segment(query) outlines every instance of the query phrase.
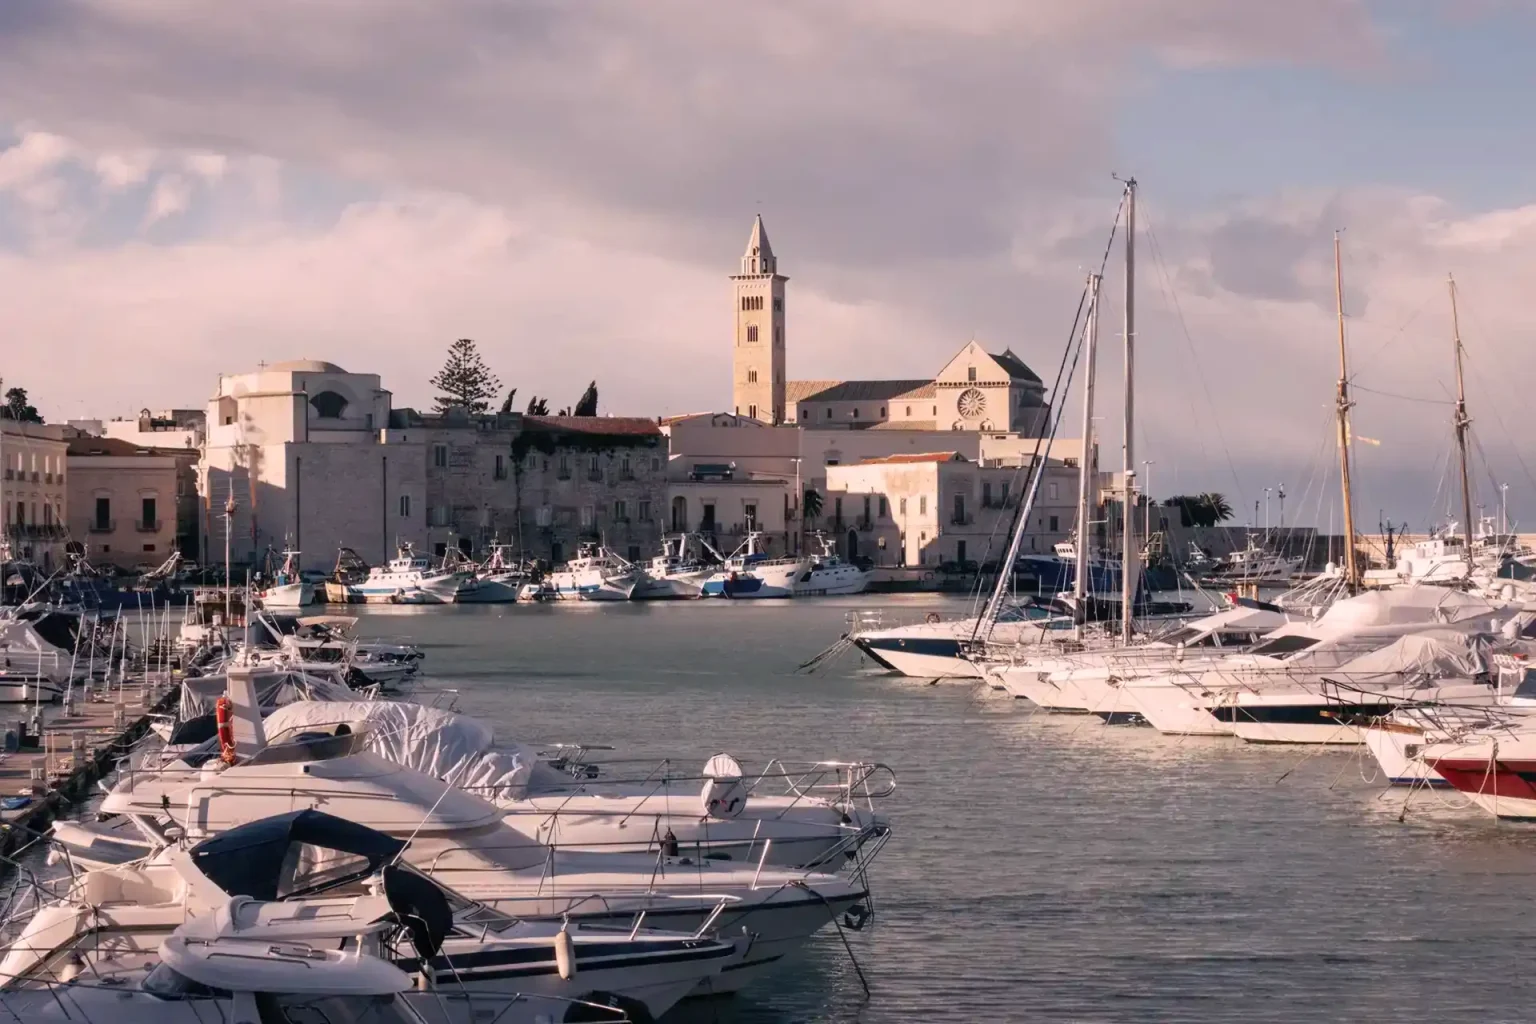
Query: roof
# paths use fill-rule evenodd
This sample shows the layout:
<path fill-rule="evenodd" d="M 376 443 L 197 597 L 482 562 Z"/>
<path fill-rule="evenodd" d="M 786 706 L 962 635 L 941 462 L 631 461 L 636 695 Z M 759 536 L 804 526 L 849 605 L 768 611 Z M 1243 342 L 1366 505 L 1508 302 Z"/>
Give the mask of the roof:
<path fill-rule="evenodd" d="M 807 401 L 829 402 L 862 401 L 889 401 L 904 398 L 933 398 L 936 392 L 932 380 L 818 380 L 814 381 L 786 381 L 786 403 L 796 403 Z"/>
<path fill-rule="evenodd" d="M 345 373 L 344 369 L 334 363 L 318 360 L 300 359 L 284 361 L 268 365 L 262 369 L 266 371 L 292 372 Z"/>
<path fill-rule="evenodd" d="M 1002 354 L 988 353 L 1009 375 L 1013 379 L 1021 379 L 1037 383 L 1043 383 L 1039 377 L 1016 355 L 1009 349 L 1005 349 Z"/>
<path fill-rule="evenodd" d="M 654 419 L 642 417 L 580 416 L 524 416 L 524 429 L 598 436 L 661 436 L 660 426 Z"/>
<path fill-rule="evenodd" d="M 743 258 L 749 258 L 756 256 L 765 261 L 773 261 L 774 255 L 760 213 L 755 218 L 747 246 Z"/>
<path fill-rule="evenodd" d="M 961 453 L 954 451 L 946 452 L 916 453 L 902 453 L 886 456 L 863 459 L 857 464 L 865 465 L 963 462 L 968 461 Z"/>
<path fill-rule="evenodd" d="M 188 449 L 146 447 L 122 439 L 90 436 L 74 437 L 68 441 L 67 455 L 73 457 L 105 456 L 118 457 L 163 457 L 187 454 Z"/>

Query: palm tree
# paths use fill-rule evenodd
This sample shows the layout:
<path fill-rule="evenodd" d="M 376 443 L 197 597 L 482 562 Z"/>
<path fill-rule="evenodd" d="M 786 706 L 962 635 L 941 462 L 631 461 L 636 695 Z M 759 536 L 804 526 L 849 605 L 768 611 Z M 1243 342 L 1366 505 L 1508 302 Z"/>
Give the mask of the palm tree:
<path fill-rule="evenodd" d="M 1231 519 L 1233 515 L 1233 509 L 1223 494 L 1215 492 L 1206 492 L 1200 496 L 1202 502 L 1208 511 L 1208 515 L 1211 520 L 1210 525 Z"/>

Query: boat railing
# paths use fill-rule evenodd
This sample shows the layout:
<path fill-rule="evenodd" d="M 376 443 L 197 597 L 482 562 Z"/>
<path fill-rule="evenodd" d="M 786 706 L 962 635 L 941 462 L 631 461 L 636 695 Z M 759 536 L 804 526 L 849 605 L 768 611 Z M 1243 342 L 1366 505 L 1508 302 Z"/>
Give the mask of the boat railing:
<path fill-rule="evenodd" d="M 783 781 L 785 793 L 801 798 L 820 798 L 835 803 L 880 799 L 890 795 L 897 784 L 894 770 L 882 762 L 838 761 L 800 761 L 772 758 L 757 772 L 744 773 L 750 792 L 757 793 L 766 782 Z M 711 781 L 720 778 L 700 771 L 679 771 L 674 759 L 605 759 L 600 763 L 585 761 L 587 751 L 612 748 L 574 746 L 575 756 L 565 756 L 562 744 L 554 749 L 561 754 L 551 764 L 573 775 L 571 781 L 536 795 L 556 795 L 569 788 L 571 797 L 583 795 L 592 784 L 612 785 L 625 784 L 653 786 L 647 797 L 656 795 L 673 784 Z M 633 764 L 651 765 L 642 777 L 604 770 Z M 467 787 L 495 790 L 500 787 Z"/>

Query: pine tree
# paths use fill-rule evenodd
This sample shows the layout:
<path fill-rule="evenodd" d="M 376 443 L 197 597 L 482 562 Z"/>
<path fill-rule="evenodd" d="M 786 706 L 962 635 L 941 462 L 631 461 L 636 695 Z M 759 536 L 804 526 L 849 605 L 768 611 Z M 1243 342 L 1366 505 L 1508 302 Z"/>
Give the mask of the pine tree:
<path fill-rule="evenodd" d="M 514 387 L 510 390 L 499 411 L 499 415 L 507 415 L 513 412 L 513 403 L 518 389 Z"/>
<path fill-rule="evenodd" d="M 526 415 L 541 416 L 549 415 L 547 399 L 535 396 L 531 398 L 526 411 Z"/>
<path fill-rule="evenodd" d="M 579 416 L 588 416 L 595 417 L 598 413 L 598 393 L 595 381 L 592 381 L 579 400 L 572 411 L 572 415 Z"/>
<path fill-rule="evenodd" d="M 472 413 L 483 413 L 487 411 L 490 399 L 499 391 L 499 381 L 480 357 L 474 340 L 463 338 L 450 345 L 447 359 L 442 370 L 429 381 L 440 393 L 435 400 L 437 411 L 442 414 L 452 407 L 461 407 Z"/>

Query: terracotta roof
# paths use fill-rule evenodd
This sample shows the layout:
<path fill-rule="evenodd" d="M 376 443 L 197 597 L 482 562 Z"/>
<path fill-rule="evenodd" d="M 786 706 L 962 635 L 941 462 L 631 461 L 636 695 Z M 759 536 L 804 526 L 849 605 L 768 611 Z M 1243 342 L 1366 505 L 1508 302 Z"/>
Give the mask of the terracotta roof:
<path fill-rule="evenodd" d="M 798 403 L 804 401 L 890 401 L 905 398 L 932 398 L 936 394 L 931 380 L 822 380 L 818 381 L 786 381 L 786 403 Z"/>
<path fill-rule="evenodd" d="M 961 453 L 954 451 L 946 452 L 918 453 L 901 453 L 888 456 L 863 459 L 857 464 L 866 465 L 930 463 L 962 462 L 967 461 Z"/>
<path fill-rule="evenodd" d="M 544 429 L 549 431 L 604 436 L 661 436 L 660 427 L 654 419 L 644 417 L 576 416 L 524 416 L 524 430 Z"/>
<path fill-rule="evenodd" d="M 77 457 L 86 456 L 137 457 L 163 457 L 198 453 L 193 449 L 160 448 L 146 447 L 122 439 L 103 437 L 82 436 L 68 440 L 67 455 Z"/>

